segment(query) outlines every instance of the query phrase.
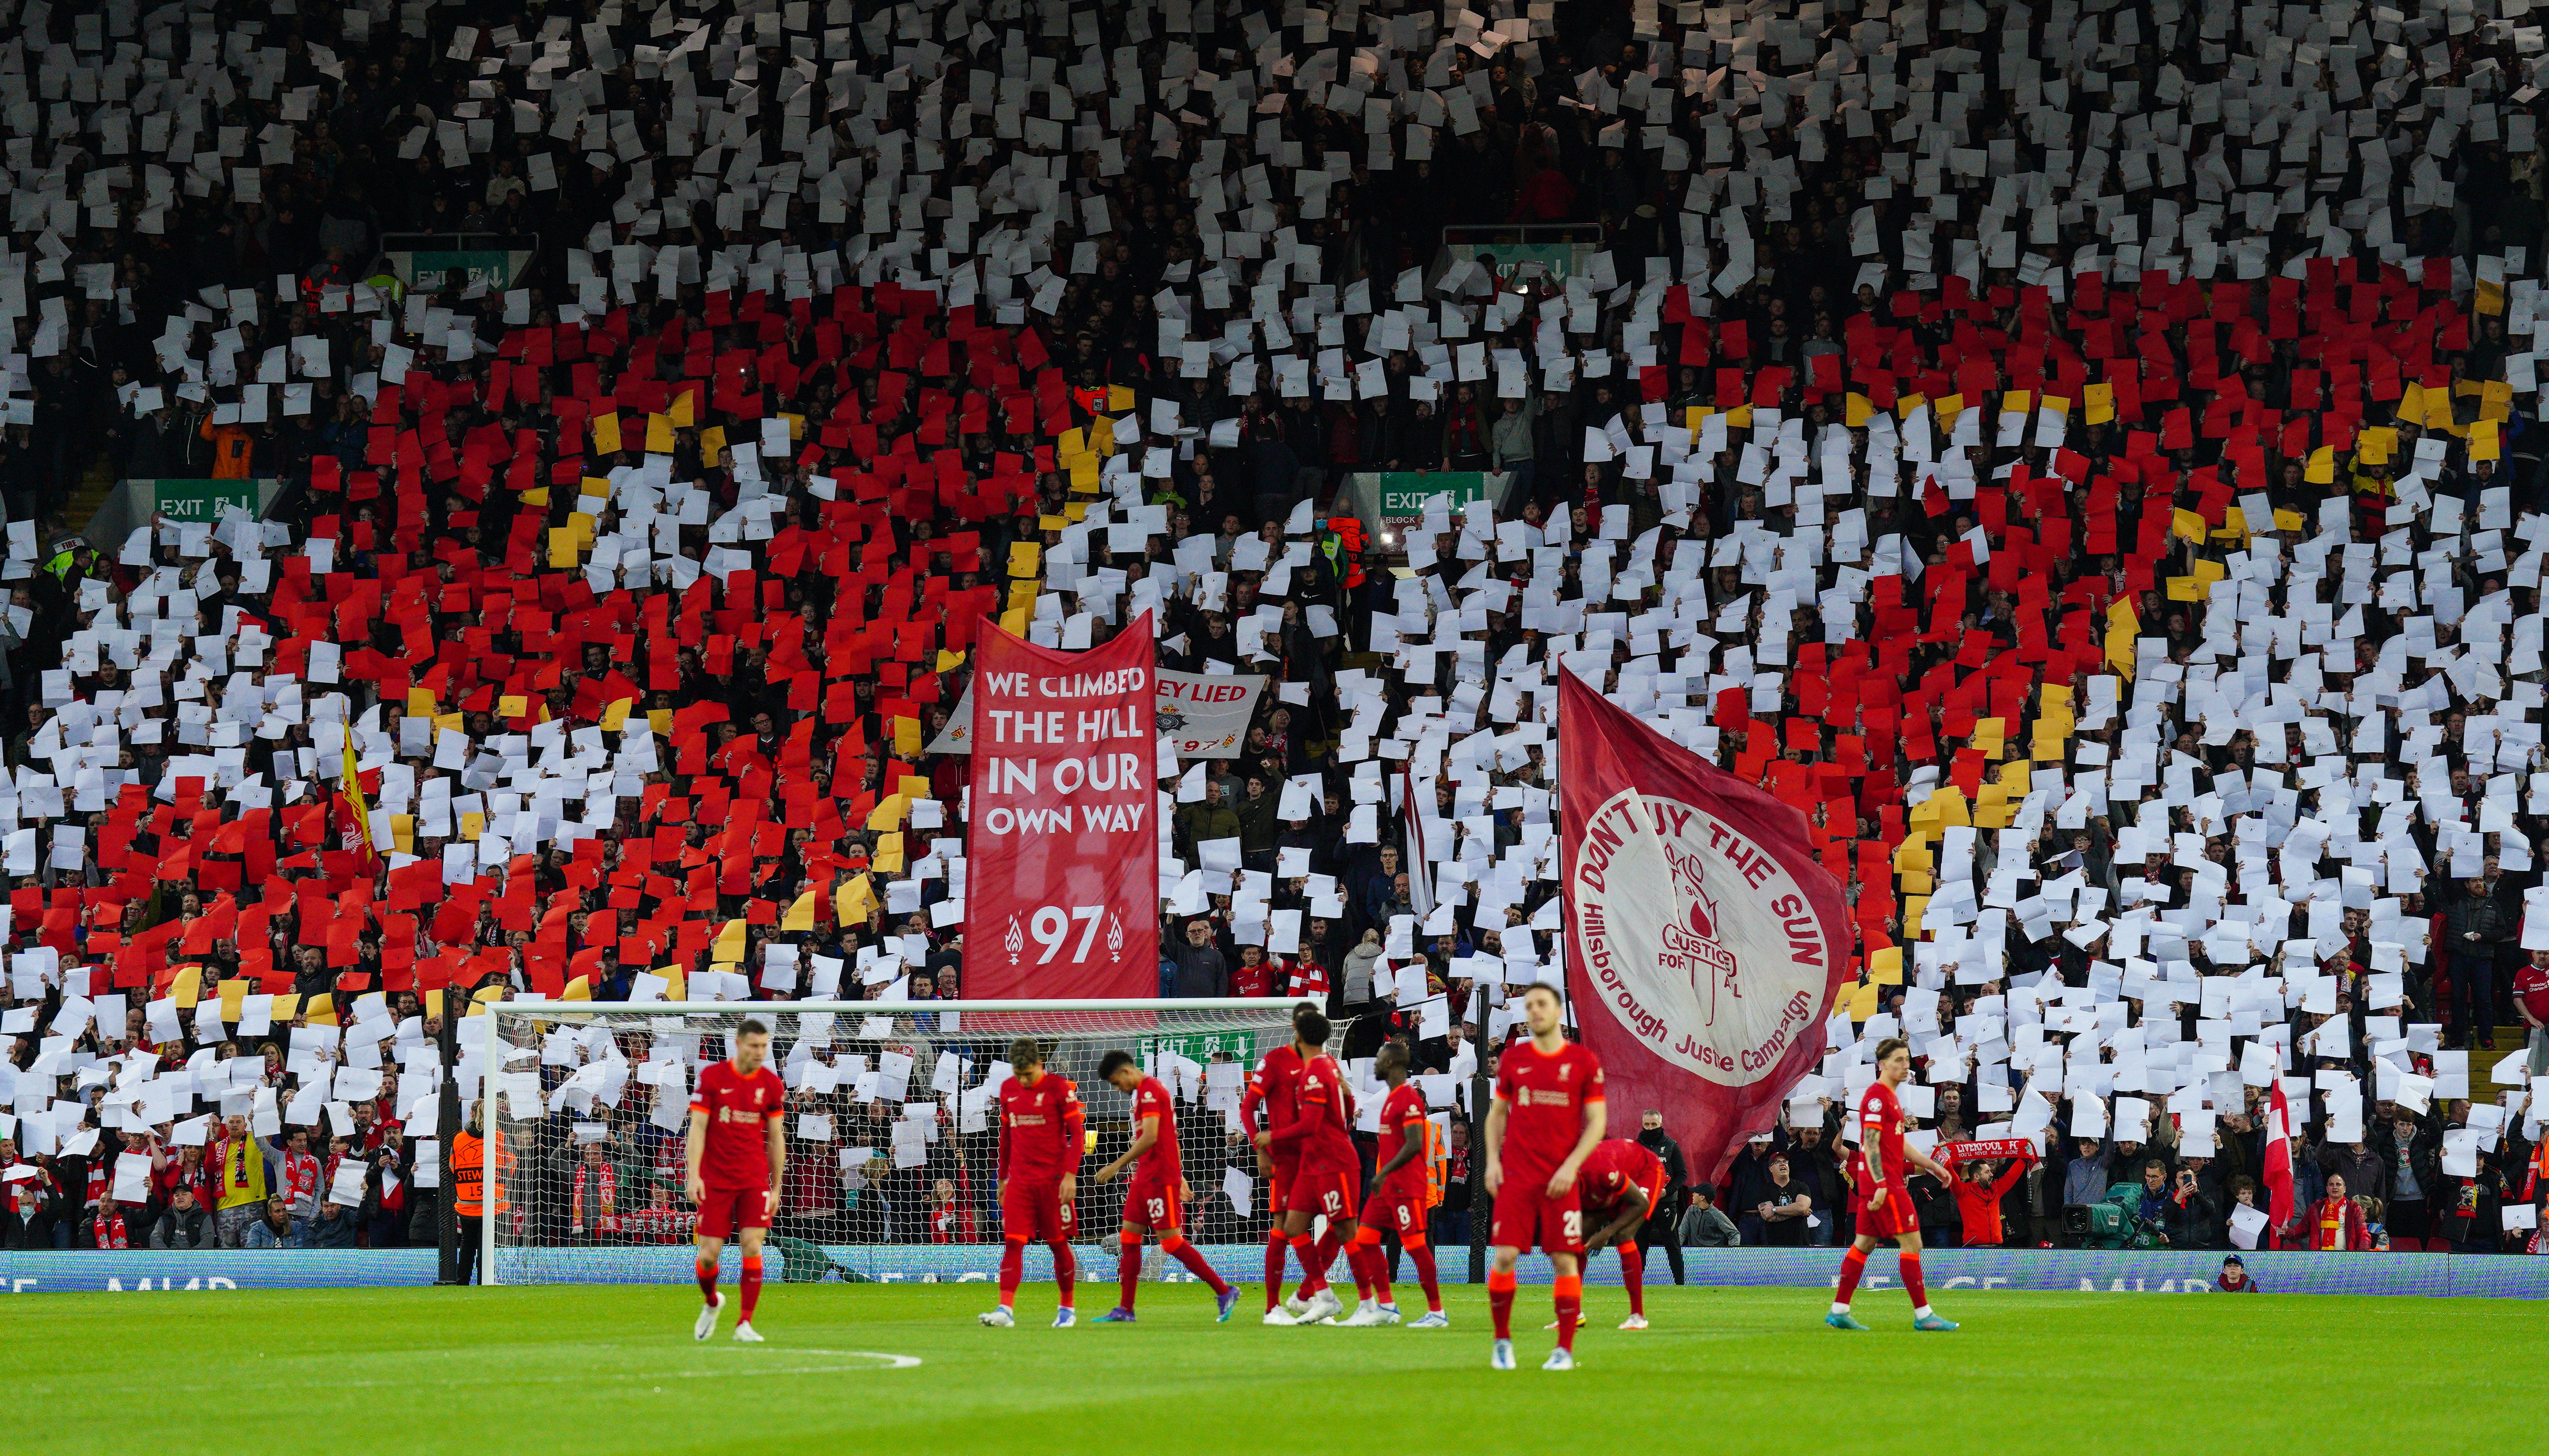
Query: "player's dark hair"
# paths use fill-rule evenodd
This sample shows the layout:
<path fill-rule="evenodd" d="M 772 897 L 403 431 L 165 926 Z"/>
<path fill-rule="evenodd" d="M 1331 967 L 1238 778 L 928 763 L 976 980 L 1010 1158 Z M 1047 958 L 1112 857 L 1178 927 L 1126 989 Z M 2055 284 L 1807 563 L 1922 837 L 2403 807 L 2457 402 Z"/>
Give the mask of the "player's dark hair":
<path fill-rule="evenodd" d="M 1879 1042 L 1874 1051 L 1874 1060 L 1880 1064 L 1888 1058 L 1897 1050 L 1909 1050 L 1909 1043 L 1900 1038 L 1886 1038 Z"/>
<path fill-rule="evenodd" d="M 758 1018 L 748 1018 L 741 1022 L 736 1031 L 737 1038 L 757 1035 L 769 1035 L 770 1028 Z"/>
<path fill-rule="evenodd" d="M 1331 1023 L 1325 1015 L 1314 1009 L 1296 1014 L 1293 1024 L 1296 1036 L 1302 1043 L 1316 1046 L 1324 1046 L 1331 1034 Z"/>
<path fill-rule="evenodd" d="M 1546 993 L 1562 1007 L 1564 998 L 1556 986 L 1546 981 L 1538 981 L 1528 987 L 1524 994 L 1526 1000 L 1534 993 Z"/>
<path fill-rule="evenodd" d="M 1375 1069 L 1386 1070 L 1395 1067 L 1405 1068 L 1411 1064 L 1412 1056 L 1407 1045 L 1403 1040 L 1393 1039 L 1381 1045 L 1375 1055 Z"/>
<path fill-rule="evenodd" d="M 1043 1065 L 1043 1053 L 1037 1042 L 1032 1037 L 1018 1037 L 1009 1046 L 1008 1058 L 1013 1068 Z"/>
<path fill-rule="evenodd" d="M 1116 1071 L 1135 1065 L 1135 1060 L 1131 1052 L 1119 1048 L 1110 1050 L 1101 1058 L 1098 1068 L 1099 1080 L 1110 1080 Z"/>
<path fill-rule="evenodd" d="M 1320 1014 L 1318 1006 L 1309 1000 L 1302 1000 L 1295 1005 L 1292 1011 L 1292 1018 L 1296 1029 L 1304 1016 Z"/>

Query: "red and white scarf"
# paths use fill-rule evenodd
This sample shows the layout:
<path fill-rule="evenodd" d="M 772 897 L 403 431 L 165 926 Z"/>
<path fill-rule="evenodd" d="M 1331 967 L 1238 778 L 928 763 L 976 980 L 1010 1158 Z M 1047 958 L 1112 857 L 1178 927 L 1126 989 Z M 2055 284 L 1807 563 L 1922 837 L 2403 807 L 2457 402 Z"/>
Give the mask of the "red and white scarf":
<path fill-rule="evenodd" d="M 573 1182 L 571 1205 L 571 1227 L 578 1229 L 587 1228 L 586 1210 L 586 1191 L 589 1183 L 598 1183 L 599 1217 L 597 1228 L 603 1230 L 615 1231 L 618 1222 L 614 1212 L 616 1205 L 615 1190 L 616 1186 L 615 1169 L 606 1163 L 598 1166 L 580 1166 Z"/>

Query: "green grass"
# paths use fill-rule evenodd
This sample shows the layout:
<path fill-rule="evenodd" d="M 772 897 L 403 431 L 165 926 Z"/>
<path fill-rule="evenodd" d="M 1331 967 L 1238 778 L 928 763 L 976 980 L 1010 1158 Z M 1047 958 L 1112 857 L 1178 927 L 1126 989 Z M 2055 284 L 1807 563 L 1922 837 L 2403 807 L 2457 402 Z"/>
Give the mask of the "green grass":
<path fill-rule="evenodd" d="M 2399 1449 L 2528 1449 L 2549 1393 L 2537 1306 L 2509 1301 L 2267 1296 L 2244 1298 L 1958 1293 L 1939 1302 L 1961 1332 L 1916 1336 L 1900 1292 L 1877 1291 L 1858 1302 L 1868 1334 L 1826 1330 L 1820 1291 L 1661 1289 L 1650 1297 L 1651 1331 L 1616 1332 L 1626 1302 L 1617 1288 L 1593 1288 L 1577 1372 L 1545 1375 L 1547 1290 L 1526 1287 L 1517 1315 L 1520 1372 L 1489 1372 L 1484 1294 L 1463 1286 L 1446 1292 L 1454 1329 L 1269 1329 L 1254 1322 L 1263 1296 L 1243 1287 L 1241 1314 L 1217 1328 L 1201 1287 L 1145 1285 L 1139 1325 L 1050 1330 L 1051 1286 L 1023 1291 L 1018 1329 L 979 1328 L 988 1285 L 773 1286 L 760 1311 L 766 1345 L 692 1341 L 695 1292 L 664 1287 L 26 1296 L 9 1302 L 10 1451 L 237 1452 L 257 1445 L 345 1452 L 851 1452 L 1598 1451 L 1799 1452 L 1838 1441 L 2030 1452 L 2097 1451 L 2118 1440 L 2191 1451 L 2253 1449 L 2371 1431 Z M 1084 1286 L 1084 1320 L 1111 1304 L 1112 1285 Z M 852 1351 L 918 1358 L 902 1369 Z"/>

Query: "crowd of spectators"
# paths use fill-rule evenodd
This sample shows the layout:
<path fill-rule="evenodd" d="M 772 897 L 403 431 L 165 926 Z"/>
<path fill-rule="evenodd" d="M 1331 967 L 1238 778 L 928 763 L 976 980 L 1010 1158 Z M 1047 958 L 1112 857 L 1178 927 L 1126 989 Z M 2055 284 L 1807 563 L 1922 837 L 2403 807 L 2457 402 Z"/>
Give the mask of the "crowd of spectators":
<path fill-rule="evenodd" d="M 1242 751 L 1164 779 L 1163 992 L 1325 997 L 1356 1063 L 1405 1034 L 1457 1137 L 1463 1075 L 1513 1034 L 1505 989 L 1562 973 L 1552 807 L 1558 666 L 1795 807 L 1849 903 L 1860 974 L 1779 1128 L 1741 1150 L 1687 1149 L 1691 1243 L 1843 1241 L 1837 1119 L 1882 1036 L 1913 1041 L 1924 1140 L 2029 1139 L 2038 1157 L 1920 1195 L 1935 1241 L 2060 1242 L 2123 1183 L 2131 1238 L 2222 1247 L 2259 1168 L 2263 1098 L 2289 1097 L 2306 1208 L 2266 1241 L 2536 1250 L 2543 1033 L 2541 577 L 2549 533 L 2536 407 L 2542 32 L 2516 0 L 2307 7 L 1830 0 L 1792 7 L 1568 1 L 1461 7 L 764 3 L 62 7 L 29 0 L 0 50 L 12 246 L 0 259 L 0 499 L 6 499 L 8 1089 L 0 1229 L 15 1244 L 399 1242 L 435 1201 L 443 1079 L 476 1104 L 488 1069 L 438 1050 L 463 997 L 933 1000 L 963 991 L 964 758 L 932 754 L 985 621 L 1076 648 L 1157 612 L 1165 667 L 1272 678 Z M 787 1199 L 806 1237 L 991 1237 L 989 1172 L 954 1095 L 839 1075 L 921 1026 L 908 1010 L 876 1046 L 787 1057 L 832 1103 Z M 558 1155 L 532 1236 L 682 1237 L 642 1045 L 596 1037 L 542 1049 L 539 1114 Z M 51 529 L 100 456 L 118 477 L 273 476 L 276 507 L 75 543 Z M 398 231 L 537 234 L 521 275 L 410 290 L 371 266 Z M 1487 472 L 1484 494 L 1369 524 L 1339 503 L 1358 473 Z M 842 1158 L 912 1110 L 948 1133 L 914 1165 Z M 1572 225 L 1456 249 L 1443 225 Z M 1200 1161 L 1253 1161 L 1233 1129 Z"/>

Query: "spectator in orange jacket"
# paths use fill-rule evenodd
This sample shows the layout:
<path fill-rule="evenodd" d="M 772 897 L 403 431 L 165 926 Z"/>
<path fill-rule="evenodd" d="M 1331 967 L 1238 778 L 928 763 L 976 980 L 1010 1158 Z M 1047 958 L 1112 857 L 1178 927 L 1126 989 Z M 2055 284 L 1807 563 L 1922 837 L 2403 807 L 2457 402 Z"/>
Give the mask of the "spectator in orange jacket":
<path fill-rule="evenodd" d="M 214 456 L 212 478 L 219 480 L 245 479 L 249 477 L 253 438 L 249 431 L 236 425 L 216 425 L 213 414 L 207 412 L 199 429 L 201 436 L 213 444 Z"/>
<path fill-rule="evenodd" d="M 2001 1247 L 2005 1234 L 2001 1206 L 2003 1198 L 2025 1175 L 2033 1158 L 2025 1156 L 2005 1161 L 1984 1159 L 1962 1165 L 1952 1190 L 1960 1212 L 1963 1247 Z"/>

